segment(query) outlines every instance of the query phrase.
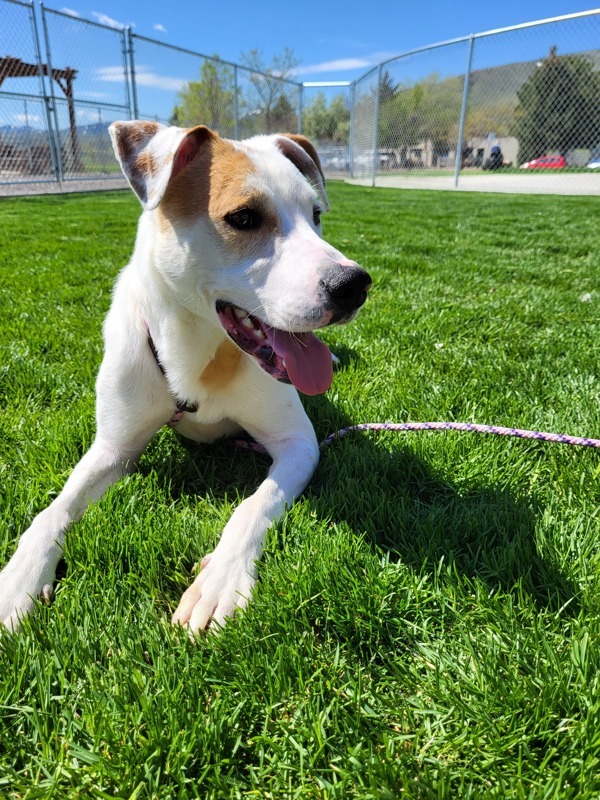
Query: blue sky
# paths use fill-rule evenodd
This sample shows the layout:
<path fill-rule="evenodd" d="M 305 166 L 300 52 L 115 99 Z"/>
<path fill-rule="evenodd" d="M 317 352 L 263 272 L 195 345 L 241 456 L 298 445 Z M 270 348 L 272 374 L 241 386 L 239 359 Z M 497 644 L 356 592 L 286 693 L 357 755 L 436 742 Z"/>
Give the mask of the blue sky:
<path fill-rule="evenodd" d="M 350 80 L 365 72 L 368 68 L 398 53 L 427 44 L 486 30 L 586 10 L 598 6 L 585 0 L 507 0 L 466 3 L 447 0 L 422 0 L 418 2 L 350 2 L 346 0 L 304 0 L 300 3 L 269 2 L 252 2 L 237 0 L 225 2 L 145 0 L 70 0 L 66 6 L 49 2 L 52 7 L 111 25 L 123 24 L 132 26 L 136 33 L 207 54 L 218 53 L 223 59 L 238 62 L 242 51 L 257 48 L 262 50 L 267 60 L 287 47 L 291 47 L 301 63 L 298 80 L 311 81 L 326 79 Z"/>
<path fill-rule="evenodd" d="M 304 0 L 300 3 L 190 0 L 69 0 L 44 0 L 53 13 L 46 14 L 53 67 L 77 69 L 75 88 L 77 121 L 81 124 L 107 122 L 125 117 L 129 109 L 119 29 L 129 25 L 135 34 L 206 55 L 216 54 L 229 62 L 240 63 L 243 50 L 260 49 L 267 64 L 288 46 L 301 63 L 293 79 L 300 82 L 355 80 L 386 59 L 422 46 L 493 29 L 588 10 L 594 6 L 584 0 L 481 0 L 471 4 L 438 0 L 353 3 L 349 0 Z M 564 25 L 550 25 L 476 41 L 472 66 L 474 70 L 544 58 L 553 44 L 562 54 L 599 48 L 600 15 Z M 188 82 L 199 77 L 202 59 L 138 39 L 134 39 L 138 116 L 167 120 Z M 450 48 L 442 48 L 389 65 L 390 77 L 396 83 L 412 83 L 432 75 L 443 77 L 464 73 L 467 59 L 466 43 Z M 0 54 L 15 56 L 32 64 L 36 58 L 25 7 L 0 1 Z M 0 124 L 45 126 L 43 104 L 20 96 L 37 91 L 31 79 L 12 79 L 3 83 L 2 90 L 15 95 L 0 102 Z M 60 129 L 68 127 L 68 105 L 55 85 Z M 315 97 L 317 89 L 304 95 L 307 104 Z M 324 93 L 330 99 L 341 90 L 330 89 Z M 83 19 L 102 24 L 105 28 L 84 24 Z M 36 2 L 35 9 L 39 22 L 41 13 Z"/>

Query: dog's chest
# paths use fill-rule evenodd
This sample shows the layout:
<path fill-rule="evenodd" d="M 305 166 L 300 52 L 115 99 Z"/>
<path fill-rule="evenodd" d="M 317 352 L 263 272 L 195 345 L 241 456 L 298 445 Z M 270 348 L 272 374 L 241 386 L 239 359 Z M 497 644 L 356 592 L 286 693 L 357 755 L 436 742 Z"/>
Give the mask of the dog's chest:
<path fill-rule="evenodd" d="M 214 392 L 226 391 L 239 376 L 241 368 L 241 362 L 242 352 L 232 343 L 225 340 L 218 347 L 213 358 L 201 372 L 199 376 L 199 382 L 203 390 L 212 394 Z"/>

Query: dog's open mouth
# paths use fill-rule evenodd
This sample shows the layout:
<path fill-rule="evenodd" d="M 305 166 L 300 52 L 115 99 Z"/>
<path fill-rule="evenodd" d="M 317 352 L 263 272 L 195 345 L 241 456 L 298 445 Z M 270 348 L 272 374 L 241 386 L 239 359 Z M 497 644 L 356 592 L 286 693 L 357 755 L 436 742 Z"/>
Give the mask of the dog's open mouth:
<path fill-rule="evenodd" d="M 224 301 L 218 301 L 216 308 L 221 324 L 229 336 L 240 349 L 254 357 L 263 369 L 275 379 L 282 382 L 291 383 L 300 391 L 308 395 L 315 395 L 323 393 L 329 389 L 333 378 L 332 357 L 329 348 L 311 332 L 291 333 L 269 326 L 250 313 Z"/>

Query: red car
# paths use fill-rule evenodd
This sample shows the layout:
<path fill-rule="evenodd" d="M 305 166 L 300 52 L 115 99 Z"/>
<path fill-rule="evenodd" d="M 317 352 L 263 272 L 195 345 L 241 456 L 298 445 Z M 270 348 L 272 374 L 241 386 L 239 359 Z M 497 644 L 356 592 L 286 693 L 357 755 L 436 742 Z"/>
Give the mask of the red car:
<path fill-rule="evenodd" d="M 564 169 L 567 165 L 565 159 L 562 155 L 546 155 L 521 164 L 521 169 Z"/>

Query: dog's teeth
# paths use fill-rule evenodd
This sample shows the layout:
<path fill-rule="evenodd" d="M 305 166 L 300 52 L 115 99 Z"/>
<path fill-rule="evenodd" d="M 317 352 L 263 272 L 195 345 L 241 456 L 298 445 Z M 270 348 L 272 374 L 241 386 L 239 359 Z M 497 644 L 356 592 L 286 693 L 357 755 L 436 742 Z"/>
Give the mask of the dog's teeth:
<path fill-rule="evenodd" d="M 266 338 L 264 333 L 263 331 L 259 329 L 255 329 L 255 334 L 258 339 L 264 339 Z"/>
<path fill-rule="evenodd" d="M 243 319 L 247 317 L 247 313 L 243 310 L 239 308 L 234 308 L 234 312 L 235 316 L 239 319 Z"/>
<path fill-rule="evenodd" d="M 250 317 L 246 316 L 242 321 L 242 325 L 247 328 L 252 329 L 254 328 L 254 324 Z"/>

